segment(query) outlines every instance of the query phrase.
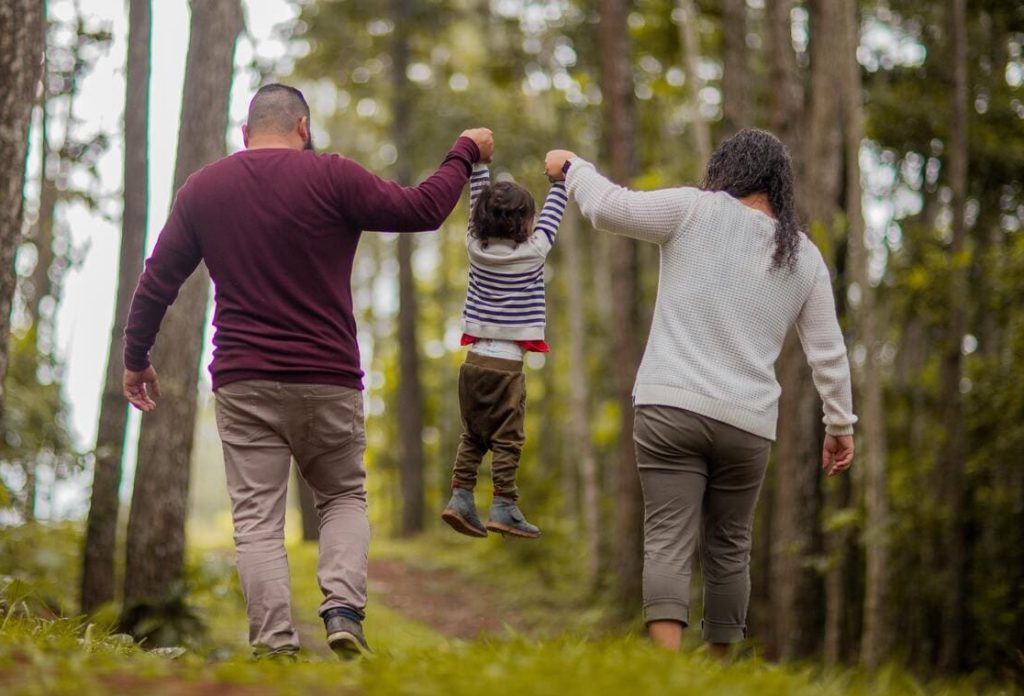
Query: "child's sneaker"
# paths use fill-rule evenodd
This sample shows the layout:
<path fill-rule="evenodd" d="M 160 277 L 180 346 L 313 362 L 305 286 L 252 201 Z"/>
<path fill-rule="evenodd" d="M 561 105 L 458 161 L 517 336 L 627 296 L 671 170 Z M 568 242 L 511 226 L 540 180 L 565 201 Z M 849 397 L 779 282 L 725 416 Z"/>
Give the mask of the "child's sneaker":
<path fill-rule="evenodd" d="M 461 488 L 454 488 L 451 497 L 440 517 L 456 531 L 467 536 L 481 538 L 487 536 L 487 532 L 478 516 L 472 491 Z"/>
<path fill-rule="evenodd" d="M 486 525 L 486 529 L 493 532 L 526 538 L 538 538 L 541 534 L 540 529 L 528 522 L 513 499 L 501 496 L 495 496 L 490 510 L 489 519 Z"/>

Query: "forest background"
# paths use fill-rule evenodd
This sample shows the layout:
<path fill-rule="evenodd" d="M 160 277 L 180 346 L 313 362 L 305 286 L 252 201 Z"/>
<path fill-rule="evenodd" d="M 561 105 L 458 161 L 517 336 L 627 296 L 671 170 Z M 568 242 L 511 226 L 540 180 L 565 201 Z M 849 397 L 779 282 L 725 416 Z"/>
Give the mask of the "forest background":
<path fill-rule="evenodd" d="M 120 331 L 145 250 L 153 245 L 173 189 L 198 167 L 241 146 L 238 130 L 248 98 L 260 83 L 279 80 L 302 87 L 311 103 L 316 147 L 352 157 L 384 176 L 413 183 L 432 169 L 461 129 L 485 124 L 497 134 L 496 169 L 543 195 L 542 156 L 553 146 L 573 149 L 625 184 L 644 189 L 697 183 L 712 146 L 743 126 L 767 127 L 789 144 L 797 167 L 800 214 L 830 266 L 856 384 L 858 458 L 851 476 L 824 481 L 816 466 L 822 433 L 819 405 L 798 345 L 791 340 L 777 366 L 784 391 L 779 434 L 756 522 L 750 635 L 766 657 L 876 666 L 894 660 L 925 674 L 975 672 L 1021 678 L 1024 640 L 1024 244 L 1024 7 L 1007 0 L 559 0 L 433 0 L 261 2 L 121 3 L 3 0 L 15 21 L 0 47 L 3 122 L 24 126 L 4 139 L 0 166 L 26 175 L 5 181 L 0 249 L 17 272 L 0 284 L 0 310 L 10 306 L 0 449 L 0 554 L 6 590 L 28 583 L 59 613 L 112 611 L 130 631 L 163 615 L 167 642 L 182 642 L 195 579 L 189 550 L 231 533 L 207 375 L 209 282 L 197 273 L 168 317 L 155 358 L 166 392 L 160 412 L 140 425 L 119 396 Z M 524 504 L 546 533 L 539 544 L 469 545 L 438 528 L 458 434 L 459 317 L 466 284 L 465 204 L 433 235 L 364 235 L 353 278 L 367 388 L 371 512 L 377 538 L 413 539 L 405 554 L 487 569 L 515 566 L 525 580 L 564 594 L 583 619 L 562 627 L 594 636 L 637 620 L 640 506 L 632 452 L 629 392 L 654 301 L 657 251 L 597 233 L 573 213 L 567 215 L 548 272 L 550 354 L 528 356 L 529 438 L 520 475 Z M 303 487 L 296 486 L 294 538 L 316 536 Z M 74 588 L 41 582 L 49 562 L 77 568 Z"/>

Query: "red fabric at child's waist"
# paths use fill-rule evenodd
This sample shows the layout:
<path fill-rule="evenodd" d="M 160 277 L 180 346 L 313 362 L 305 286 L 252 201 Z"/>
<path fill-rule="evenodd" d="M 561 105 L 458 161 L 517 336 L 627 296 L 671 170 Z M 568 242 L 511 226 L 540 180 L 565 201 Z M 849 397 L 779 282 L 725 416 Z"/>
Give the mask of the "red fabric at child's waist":
<path fill-rule="evenodd" d="M 525 351 L 529 352 L 548 353 L 550 349 L 547 343 L 543 340 L 516 340 L 515 343 Z M 463 333 L 460 345 L 464 346 L 474 344 L 481 340 L 480 338 Z"/>

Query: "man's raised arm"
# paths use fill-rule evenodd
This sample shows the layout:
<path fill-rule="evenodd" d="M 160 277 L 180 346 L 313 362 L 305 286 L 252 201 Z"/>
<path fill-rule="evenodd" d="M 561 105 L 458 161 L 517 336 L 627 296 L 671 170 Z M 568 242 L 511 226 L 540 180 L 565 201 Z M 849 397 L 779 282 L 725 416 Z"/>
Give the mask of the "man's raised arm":
<path fill-rule="evenodd" d="M 437 170 L 418 185 L 405 187 L 374 175 L 353 161 L 339 158 L 334 172 L 335 188 L 339 196 L 338 204 L 345 217 L 355 226 L 368 231 L 407 232 L 436 230 L 452 212 L 476 162 L 489 159 L 493 150 L 493 136 L 488 128 L 466 130 L 456 141 Z"/>

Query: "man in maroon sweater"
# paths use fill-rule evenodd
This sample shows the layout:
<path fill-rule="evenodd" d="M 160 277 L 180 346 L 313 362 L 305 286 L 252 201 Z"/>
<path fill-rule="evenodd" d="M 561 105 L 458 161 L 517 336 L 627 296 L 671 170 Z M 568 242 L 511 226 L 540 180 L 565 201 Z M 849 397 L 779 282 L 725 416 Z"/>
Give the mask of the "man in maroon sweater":
<path fill-rule="evenodd" d="M 313 490 L 320 519 L 320 556 L 317 576 L 325 598 L 320 609 L 332 648 L 344 657 L 367 649 L 361 626 L 365 605 L 369 527 L 366 512 L 362 378 L 350 283 L 353 260 L 362 230 L 401 232 L 437 230 L 456 205 L 475 161 L 490 159 L 493 143 L 489 129 L 466 130 L 456 141 L 438 169 L 417 187 L 406 187 L 378 178 L 348 158 L 311 152 L 308 107 L 300 91 L 281 85 L 266 85 L 254 95 L 242 134 L 247 148 L 193 173 L 180 190 L 135 292 L 125 334 L 124 396 L 144 413 L 153 410 L 160 385 L 148 357 L 165 312 L 200 261 L 205 261 L 215 286 L 213 384 L 232 507 L 239 574 L 248 609 L 251 642 L 258 653 L 294 654 L 299 640 L 291 620 L 289 574 L 283 539 L 286 494 L 291 456 Z"/>

